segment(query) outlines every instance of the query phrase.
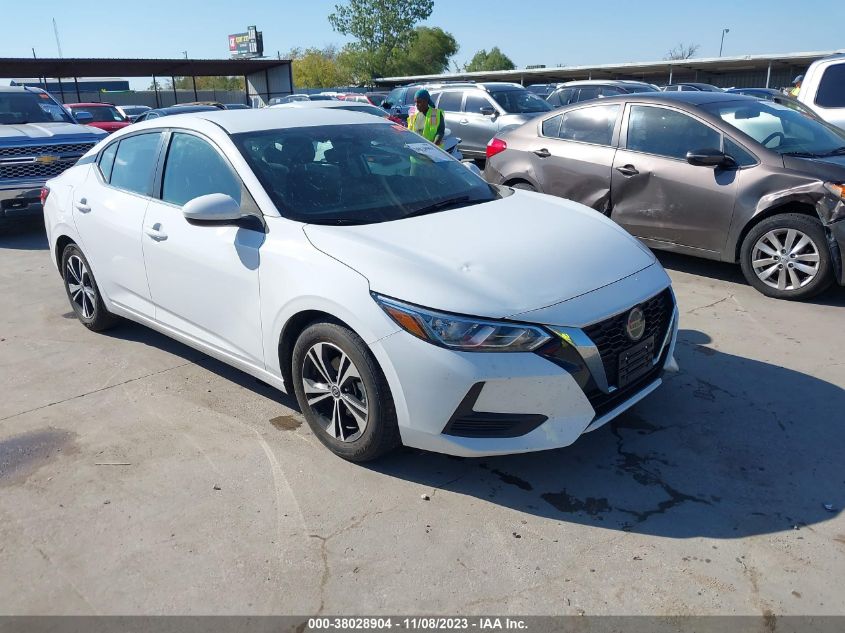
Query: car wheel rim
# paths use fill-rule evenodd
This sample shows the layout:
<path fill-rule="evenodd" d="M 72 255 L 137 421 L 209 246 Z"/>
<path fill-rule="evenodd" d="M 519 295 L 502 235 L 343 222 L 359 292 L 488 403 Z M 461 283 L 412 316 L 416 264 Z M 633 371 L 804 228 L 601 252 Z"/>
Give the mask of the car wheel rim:
<path fill-rule="evenodd" d="M 818 276 L 820 264 L 820 256 L 818 247 L 810 237 L 799 230 L 788 228 L 770 230 L 758 239 L 752 251 L 752 266 L 757 277 L 769 287 L 783 291 L 794 291 L 807 286 Z"/>
<path fill-rule="evenodd" d="M 333 343 L 320 342 L 312 346 L 304 357 L 302 371 L 302 383 L 307 405 L 320 421 L 326 433 L 335 439 L 345 442 L 353 442 L 363 434 L 368 424 L 369 412 L 367 392 L 359 371 L 347 354 Z"/>
<path fill-rule="evenodd" d="M 72 302 L 77 310 L 86 320 L 94 316 L 96 301 L 96 293 L 93 283 L 93 279 L 83 260 L 79 256 L 73 255 L 67 260 L 66 280 L 68 291 Z"/>

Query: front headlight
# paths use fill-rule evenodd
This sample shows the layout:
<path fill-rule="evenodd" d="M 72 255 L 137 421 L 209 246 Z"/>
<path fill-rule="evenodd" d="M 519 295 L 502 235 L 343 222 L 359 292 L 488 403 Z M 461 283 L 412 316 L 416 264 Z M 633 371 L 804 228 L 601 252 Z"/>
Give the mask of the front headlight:
<path fill-rule="evenodd" d="M 378 295 L 373 293 L 374 299 L 385 312 L 403 329 L 415 336 L 436 345 L 460 351 L 475 352 L 533 352 L 552 338 L 546 331 L 537 326 L 488 320 L 442 313 L 423 308 Z"/>

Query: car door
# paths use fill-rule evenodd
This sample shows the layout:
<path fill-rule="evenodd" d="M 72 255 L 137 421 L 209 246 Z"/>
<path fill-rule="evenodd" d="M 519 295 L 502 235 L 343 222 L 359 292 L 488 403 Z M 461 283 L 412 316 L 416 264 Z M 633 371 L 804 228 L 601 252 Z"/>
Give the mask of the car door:
<path fill-rule="evenodd" d="M 463 100 L 463 91 L 448 91 L 440 93 L 436 101 L 438 108 L 444 111 L 445 119 L 445 127 L 448 128 L 451 134 L 456 136 L 460 136 L 458 128 L 460 127 L 459 122 L 462 117 L 461 108 Z"/>
<path fill-rule="evenodd" d="M 693 166 L 686 161 L 686 152 L 705 149 L 723 150 L 722 134 L 701 120 L 677 109 L 656 105 L 630 104 L 627 109 L 620 146 L 614 160 L 612 175 L 612 218 L 636 236 L 706 251 L 716 255 L 723 249 L 732 218 L 737 189 L 737 170 L 730 168 Z"/>
<path fill-rule="evenodd" d="M 260 248 L 265 238 L 262 220 L 251 224 L 205 223 L 186 220 L 182 207 L 193 198 L 213 193 L 226 193 L 240 203 L 243 210 L 257 213 L 257 208 L 227 159 L 211 141 L 194 133 L 175 131 L 170 136 L 156 198 L 150 201 L 143 227 L 143 254 L 157 321 L 252 366 L 264 367 L 261 335 L 259 277 Z"/>
<path fill-rule="evenodd" d="M 602 212 L 607 212 L 610 200 L 611 172 L 614 158 L 618 124 L 622 111 L 622 103 L 579 107 L 546 119 L 538 126 L 539 133 L 531 160 L 541 188 L 543 192 L 579 202 Z"/>
<path fill-rule="evenodd" d="M 482 91 L 476 89 L 466 91 L 462 111 L 459 130 L 452 132 L 462 138 L 461 151 L 471 152 L 474 156 L 485 156 L 487 143 L 494 137 L 499 130 L 497 120 L 503 113 L 499 107 Z M 488 112 L 485 115 L 482 111 Z"/>
<path fill-rule="evenodd" d="M 82 247 L 90 263 L 101 290 L 114 304 L 147 317 L 153 317 L 154 312 L 143 261 L 141 236 L 143 220 L 151 196 L 155 171 L 164 133 L 155 131 L 126 136 L 104 147 L 82 186 L 75 188 L 72 214 L 82 242 Z"/>

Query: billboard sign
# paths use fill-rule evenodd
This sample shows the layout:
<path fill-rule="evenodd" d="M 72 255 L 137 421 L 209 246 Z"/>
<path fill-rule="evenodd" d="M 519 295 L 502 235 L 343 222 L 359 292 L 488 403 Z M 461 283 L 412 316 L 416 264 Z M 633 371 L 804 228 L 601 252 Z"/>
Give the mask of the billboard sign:
<path fill-rule="evenodd" d="M 256 30 L 256 26 L 248 26 L 248 32 L 232 34 L 228 36 L 230 54 L 234 57 L 259 57 L 263 56 L 263 40 L 262 33 Z"/>

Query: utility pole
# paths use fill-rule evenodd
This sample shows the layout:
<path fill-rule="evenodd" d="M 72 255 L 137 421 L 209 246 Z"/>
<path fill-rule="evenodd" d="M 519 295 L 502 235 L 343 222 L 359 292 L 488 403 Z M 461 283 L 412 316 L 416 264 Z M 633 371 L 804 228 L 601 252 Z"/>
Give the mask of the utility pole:
<path fill-rule="evenodd" d="M 188 52 L 186 51 L 182 51 L 183 54 L 185 59 L 188 59 Z"/>
<path fill-rule="evenodd" d="M 730 28 L 723 28 L 722 30 L 720 48 L 719 53 L 719 57 L 721 57 L 722 53 L 725 35 L 730 32 Z"/>

